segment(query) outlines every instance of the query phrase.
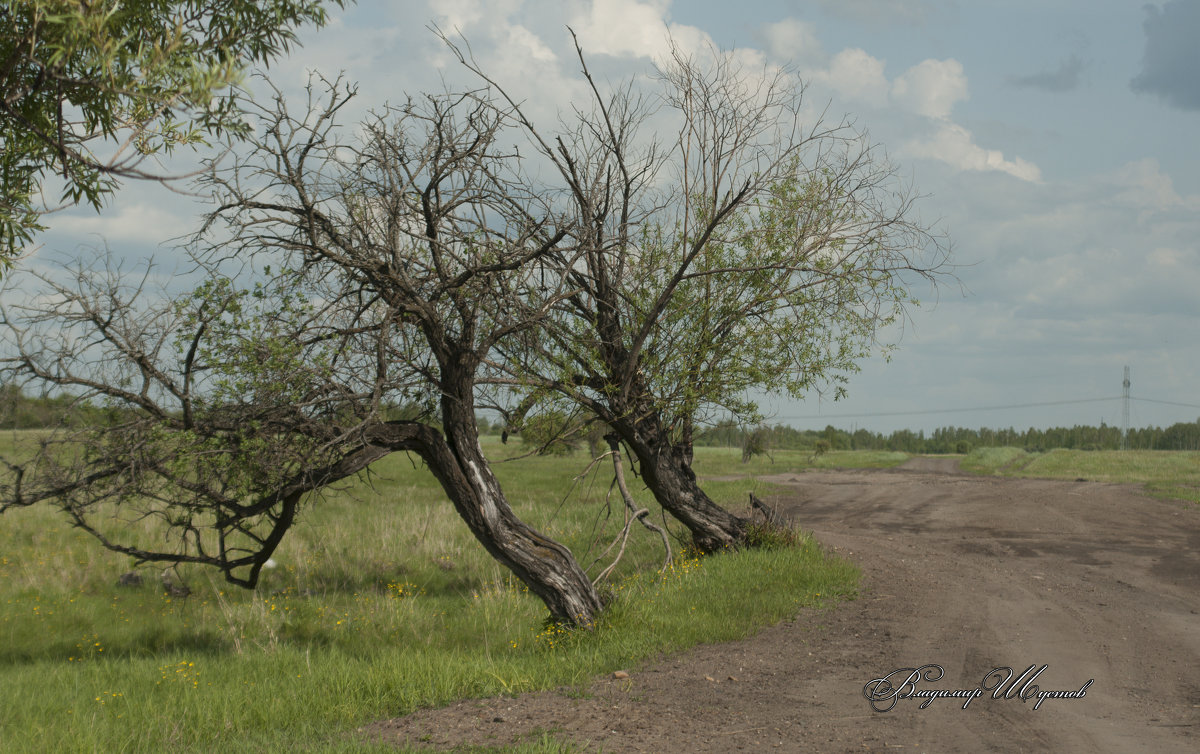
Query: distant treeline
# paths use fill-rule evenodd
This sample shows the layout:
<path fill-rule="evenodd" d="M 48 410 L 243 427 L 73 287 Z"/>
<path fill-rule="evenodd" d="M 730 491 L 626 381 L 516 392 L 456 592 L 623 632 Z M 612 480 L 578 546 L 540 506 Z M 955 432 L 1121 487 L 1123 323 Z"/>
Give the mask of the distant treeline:
<path fill-rule="evenodd" d="M 1111 450 L 1121 448 L 1121 428 L 1103 424 L 1099 427 L 1084 426 L 1044 429 L 973 429 L 950 427 L 938 429 L 927 435 L 922 431 L 900 430 L 886 435 L 864 429 L 849 432 L 828 426 L 823 430 L 799 430 L 783 425 L 749 429 L 728 421 L 707 430 L 696 440 L 696 445 L 742 447 L 749 432 L 763 433 L 770 450 L 887 450 L 930 454 L 967 453 L 978 447 L 1020 447 L 1035 453 L 1059 448 L 1089 450 Z M 1200 420 L 1190 423 L 1178 423 L 1164 429 L 1156 427 L 1129 430 L 1127 444 L 1130 449 L 1171 450 L 1200 450 Z"/>
<path fill-rule="evenodd" d="M 99 406 L 68 395 L 35 397 L 26 395 L 16 385 L 1 385 L 0 390 L 0 429 L 30 429 L 45 428 L 65 425 L 77 427 L 116 424 L 123 418 L 126 412 Z"/>
<path fill-rule="evenodd" d="M 886 435 L 864 429 L 849 432 L 829 426 L 822 430 L 800 430 L 784 425 L 747 428 L 732 422 L 723 422 L 700 433 L 694 443 L 699 446 L 743 447 L 751 435 L 768 450 L 885 450 L 931 454 L 966 453 L 977 447 L 1019 447 L 1036 453 L 1059 448 L 1089 450 L 1112 450 L 1121 448 L 1121 429 L 1110 425 L 1061 427 L 1042 430 L 942 428 L 927 435 L 922 431 L 900 430 Z M 122 411 L 102 407 L 67 396 L 35 397 L 25 395 L 15 385 L 0 386 L 0 429 L 31 429 L 58 426 L 64 423 L 73 426 L 116 424 L 122 417 Z M 1129 449 L 1167 450 L 1200 450 L 1200 422 L 1177 423 L 1165 428 L 1152 427 L 1128 430 Z M 499 434 L 504 427 L 502 422 L 479 417 L 479 427 L 482 434 Z M 388 418 L 411 418 L 421 412 L 405 407 L 395 407 L 388 411 Z"/>

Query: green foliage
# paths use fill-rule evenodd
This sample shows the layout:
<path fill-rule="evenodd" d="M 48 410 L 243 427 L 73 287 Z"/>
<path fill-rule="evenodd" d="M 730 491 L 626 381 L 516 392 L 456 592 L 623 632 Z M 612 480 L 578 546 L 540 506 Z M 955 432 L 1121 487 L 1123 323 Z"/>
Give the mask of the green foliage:
<path fill-rule="evenodd" d="M 101 0 L 85 2 L 66 0 L 6 0 L 0 8 L 0 262 L 7 262 L 43 227 L 38 196 L 47 175 L 56 172 L 63 182 L 61 203 L 85 202 L 98 210 L 122 177 L 153 178 L 139 166 L 148 154 L 168 154 L 180 145 L 201 145 L 211 136 L 244 135 L 248 128 L 231 93 L 248 66 L 267 63 L 294 45 L 299 26 L 326 23 L 325 4 L 344 6 L 346 0 Z M 95 151 L 103 143 L 113 154 L 102 156 Z"/>
<path fill-rule="evenodd" d="M 290 527 L 306 493 L 357 472 L 367 461 L 338 466 L 348 455 L 337 427 L 366 415 L 377 422 L 383 391 L 368 392 L 362 401 L 353 392 L 360 365 L 328 331 L 315 324 L 314 304 L 297 276 L 263 269 L 264 279 L 246 289 L 215 273 L 189 295 L 136 306 L 121 301 L 121 287 L 102 275 L 79 274 L 81 292 L 55 288 L 62 299 L 49 305 L 64 323 L 30 360 L 53 362 L 61 374 L 43 381 L 79 395 L 31 401 L 9 387 L 8 401 L 16 405 L 63 403 L 71 412 L 57 418 L 53 431 L 39 433 L 39 444 L 22 458 L 4 457 L 15 475 L 11 484 L 0 484 L 0 510 L 46 501 L 68 513 L 75 526 L 140 562 L 194 562 L 219 567 L 231 582 L 252 586 L 268 557 Z M 74 325 L 81 322 L 96 323 L 99 336 L 84 349 Z M 99 411 L 107 421 L 84 421 Z M 14 380 L 31 377 L 10 368 Z M 123 525 L 135 521 L 154 532 Z M 335 357 L 343 375 L 333 376 Z"/>
<path fill-rule="evenodd" d="M 194 431 L 185 422 L 182 430 L 173 417 L 147 432 L 146 442 L 160 456 L 173 459 L 170 476 L 177 479 L 217 480 L 224 496 L 237 500 L 282 487 L 302 469 L 317 466 L 333 455 L 320 441 L 295 432 L 280 432 L 280 425 L 296 421 L 296 415 L 313 416 L 326 407 L 332 348 L 323 345 L 310 326 L 313 307 L 292 276 L 281 274 L 248 289 L 236 287 L 228 277 L 212 277 L 175 305 L 182 324 L 175 341 L 178 363 L 188 365 L 191 392 L 188 410 L 201 420 L 230 424 L 229 429 Z M 226 415 L 235 420 L 221 422 Z"/>
<path fill-rule="evenodd" d="M 554 410 L 547 410 L 524 418 L 520 427 L 520 434 L 523 444 L 537 450 L 540 455 L 573 455 L 587 438 L 588 430 L 578 418 L 562 411 Z"/>
<path fill-rule="evenodd" d="M 306 405 L 329 379 L 334 350 L 322 347 L 313 320 L 314 305 L 292 275 L 280 274 L 267 283 L 257 282 L 251 289 L 237 288 L 231 279 L 218 276 L 204 282 L 176 306 L 182 322 L 175 340 L 180 364 L 186 362 L 194 341 L 196 350 L 190 361 L 204 382 L 197 387 L 197 409 L 232 405 L 272 407 Z M 203 338 L 194 335 L 203 326 Z"/>
<path fill-rule="evenodd" d="M 770 430 L 763 425 L 744 431 L 742 443 L 742 463 L 748 463 L 754 456 L 765 455 L 770 456 Z"/>
<path fill-rule="evenodd" d="M 883 223 L 880 218 L 862 216 L 867 189 L 850 196 L 830 169 L 808 171 L 797 157 L 757 204 L 738 208 L 708 241 L 672 293 L 670 304 L 653 325 L 652 341 L 644 350 L 642 369 L 667 412 L 669 424 L 677 426 L 719 410 L 751 426 L 763 420 L 752 394 L 763 392 L 801 397 L 814 388 L 830 392 L 835 399 L 844 395 L 847 378 L 877 346 L 887 353 L 891 346 L 878 340 L 877 335 L 917 302 L 907 289 L 901 271 L 918 268 L 917 253 L 931 239 L 921 231 L 906 237 L 912 226 L 905 222 Z M 655 228 L 645 230 L 629 285 L 642 313 L 654 314 L 651 304 L 667 285 L 666 275 L 697 239 Z M 872 238 L 860 237 L 860 224 L 882 223 Z M 646 324 L 635 319 L 633 332 Z"/>

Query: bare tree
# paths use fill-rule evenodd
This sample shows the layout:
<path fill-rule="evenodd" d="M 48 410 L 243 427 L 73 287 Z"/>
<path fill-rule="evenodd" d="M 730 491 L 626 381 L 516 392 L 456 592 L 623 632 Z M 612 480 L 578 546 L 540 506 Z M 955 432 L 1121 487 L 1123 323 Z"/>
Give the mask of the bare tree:
<path fill-rule="evenodd" d="M 716 53 L 706 62 L 678 55 L 660 69 L 661 93 L 641 98 L 630 84 L 604 96 L 583 65 L 594 99 L 553 133 L 540 131 L 513 100 L 465 55 L 461 59 L 488 83 L 484 89 L 413 98 L 372 116 L 347 138 L 335 120 L 353 92 L 333 84 L 294 117 L 280 96 L 262 107 L 254 148 L 208 179 L 218 203 L 197 239 L 195 252 L 210 279 L 190 296 L 157 304 L 117 271 L 76 270 L 75 278 L 3 313 L 2 377 L 74 391 L 82 400 L 106 400 L 114 426 L 48 437 L 31 460 L 13 463 L 0 508 L 52 500 L 109 547 L 145 561 L 196 562 L 220 567 L 231 581 L 251 586 L 307 496 L 393 452 L 410 451 L 424 460 L 478 540 L 544 600 L 555 620 L 589 626 L 602 606 L 595 590 L 570 552 L 515 517 L 480 447 L 474 412 L 482 394 L 495 404 L 522 394 L 515 420 L 550 395 L 607 425 L 637 460 L 637 470 L 663 508 L 686 526 L 696 547 L 708 551 L 743 543 L 748 522 L 712 502 L 690 468 L 694 427 L 720 411 L 757 421 L 751 389 L 799 394 L 839 381 L 873 345 L 879 327 L 900 318 L 911 303 L 908 276 L 932 278 L 944 262 L 946 246 L 914 217 L 914 197 L 870 144 L 846 123 L 804 122 L 801 87 L 785 73 L 747 74 Z M 112 510 L 161 522 L 171 536 L 169 548 L 121 538 L 129 532 L 96 522 Z M 527 175 L 519 147 L 547 162 L 558 186 Z M 384 418 L 394 404 L 414 411 L 404 419 Z M 251 270 L 245 280 L 225 274 L 239 264 Z"/>
<path fill-rule="evenodd" d="M 511 114 L 477 91 L 418 98 L 377 114 L 360 126 L 358 138 L 343 139 L 335 117 L 354 92 L 335 84 L 300 117 L 291 116 L 282 96 L 262 108 L 255 148 L 209 179 L 219 203 L 198 237 L 199 253 L 212 279 L 184 301 L 142 307 L 143 291 L 80 269 L 74 282 L 5 315 L 11 357 L 4 362 L 8 375 L 106 398 L 131 417 L 112 428 L 46 441 L 33 461 L 12 464 L 13 481 L 4 491 L 4 507 L 52 499 L 105 545 L 143 560 L 205 563 L 222 569 L 230 581 L 252 586 L 306 494 L 359 471 L 390 452 L 410 451 L 425 462 L 477 539 L 546 603 L 555 621 L 590 626 L 602 606 L 593 585 L 568 549 L 532 529 L 513 513 L 480 447 L 475 418 L 476 372 L 497 344 L 536 325 L 563 296 L 562 281 L 534 280 L 530 267 L 548 254 L 570 259 L 569 229 L 521 172 L 521 158 L 504 140 Z M 157 550 L 123 542 L 93 520 L 107 505 L 163 521 L 175 547 Z M 262 264 L 259 283 L 239 287 L 221 272 L 233 263 Z M 395 402 L 425 407 L 418 419 L 385 421 L 382 413 Z"/>
<path fill-rule="evenodd" d="M 658 69 L 660 91 L 639 96 L 632 83 L 605 94 L 592 78 L 578 44 L 575 49 L 594 98 L 552 133 L 534 124 L 510 95 L 449 39 L 461 62 L 504 96 L 561 180 L 561 203 L 570 207 L 580 259 L 544 261 L 567 278 L 570 290 L 535 336 L 499 346 L 506 356 L 500 364 L 516 386 L 562 393 L 612 428 L 636 456 L 641 476 L 662 506 L 687 527 L 696 546 L 707 551 L 742 543 L 746 521 L 715 504 L 701 489 L 690 466 L 696 424 L 729 413 L 751 424 L 760 420 L 751 390 L 800 396 L 813 389 L 843 390 L 845 377 L 876 344 L 878 330 L 904 316 L 915 279 L 933 280 L 945 270 L 948 245 L 915 214 L 916 196 L 867 137 L 845 121 L 828 122 L 820 112 L 805 114 L 802 83 L 782 70 L 742 71 L 731 56 L 715 52 L 691 58 L 678 51 Z"/>

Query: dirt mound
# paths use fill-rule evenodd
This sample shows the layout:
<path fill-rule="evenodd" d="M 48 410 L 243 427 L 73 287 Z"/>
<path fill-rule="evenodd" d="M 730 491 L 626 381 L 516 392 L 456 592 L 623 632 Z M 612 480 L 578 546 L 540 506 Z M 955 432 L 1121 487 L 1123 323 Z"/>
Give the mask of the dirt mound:
<path fill-rule="evenodd" d="M 586 699 L 551 693 L 468 701 L 369 726 L 363 734 L 375 740 L 421 743 L 440 750 L 462 744 L 499 745 L 548 731 L 603 752 L 775 751 L 836 752 L 902 748 L 911 751 L 1020 751 L 1200 752 L 1200 511 L 1193 505 L 1149 499 L 1132 486 L 972 477 L 955 473 L 955 459 L 918 458 L 895 470 L 820 472 L 776 478 L 790 490 L 769 500 L 827 545 L 862 565 L 865 589 L 859 599 L 825 611 L 809 612 L 742 642 L 702 647 L 631 672 L 630 679 L 597 679 Z M 897 698 L 896 692 L 957 695 Z"/>

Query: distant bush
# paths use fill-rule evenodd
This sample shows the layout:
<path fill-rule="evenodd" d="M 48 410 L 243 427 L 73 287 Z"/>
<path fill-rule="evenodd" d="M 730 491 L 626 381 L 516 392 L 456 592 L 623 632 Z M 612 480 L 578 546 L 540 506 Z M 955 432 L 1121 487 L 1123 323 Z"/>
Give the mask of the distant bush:
<path fill-rule="evenodd" d="M 526 417 L 520 428 L 520 436 L 523 444 L 534 447 L 539 455 L 570 455 L 577 451 L 584 439 L 584 429 L 576 419 L 560 411 L 547 411 L 534 416 Z"/>
<path fill-rule="evenodd" d="M 24 394 L 18 385 L 0 385 L 0 429 L 39 429 L 66 426 L 75 427 L 116 425 L 129 416 L 129 411 L 98 406 L 87 400 L 68 395 L 32 397 Z"/>
<path fill-rule="evenodd" d="M 759 426 L 745 433 L 743 437 L 742 450 L 742 463 L 748 463 L 755 455 L 766 455 L 770 457 L 770 449 L 771 431 L 769 427 Z"/>

